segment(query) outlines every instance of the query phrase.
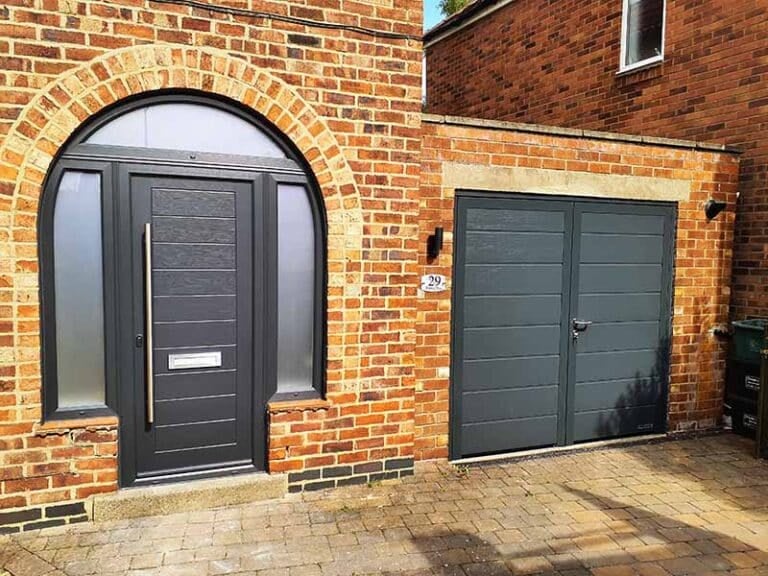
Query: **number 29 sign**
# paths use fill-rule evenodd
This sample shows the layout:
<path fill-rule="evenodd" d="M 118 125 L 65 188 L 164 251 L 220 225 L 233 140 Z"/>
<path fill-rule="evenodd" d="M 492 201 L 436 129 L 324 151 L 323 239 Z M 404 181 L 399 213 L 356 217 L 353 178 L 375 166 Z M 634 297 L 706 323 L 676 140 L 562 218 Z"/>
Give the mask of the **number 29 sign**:
<path fill-rule="evenodd" d="M 435 274 L 429 274 L 421 276 L 421 290 L 425 292 L 441 292 L 447 290 L 446 279 L 445 275 Z"/>

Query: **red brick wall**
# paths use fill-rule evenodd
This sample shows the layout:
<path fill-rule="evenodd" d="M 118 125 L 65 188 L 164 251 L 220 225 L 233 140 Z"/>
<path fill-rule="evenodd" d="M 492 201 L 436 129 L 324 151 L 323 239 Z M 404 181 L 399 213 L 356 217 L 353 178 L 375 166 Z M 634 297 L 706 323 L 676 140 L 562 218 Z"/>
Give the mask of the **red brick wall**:
<path fill-rule="evenodd" d="M 422 125 L 422 179 L 419 216 L 420 244 L 424 245 L 436 226 L 444 226 L 446 234 L 444 250 L 435 262 L 428 262 L 422 250 L 419 255 L 419 273 L 452 276 L 454 191 L 444 183 L 443 171 L 447 162 L 462 164 L 470 172 L 473 166 L 522 167 L 571 172 L 651 177 L 690 183 L 690 198 L 679 202 L 675 252 L 673 335 L 671 345 L 668 429 L 674 431 L 709 428 L 719 423 L 722 407 L 725 351 L 723 342 L 712 334 L 713 327 L 727 320 L 730 289 L 730 264 L 739 163 L 734 154 L 570 136 L 558 136 L 543 129 L 538 133 L 507 128 L 475 126 L 446 123 L 439 117 L 426 117 Z M 451 289 L 444 292 L 419 294 L 416 330 L 416 375 L 415 450 L 417 459 L 444 458 L 448 456 L 451 308 Z M 708 223 L 702 205 L 711 194 L 728 203 L 726 212 Z"/>
<path fill-rule="evenodd" d="M 22 522 L 15 510 L 45 503 L 81 500 L 89 494 L 116 490 L 115 422 L 73 422 L 57 425 L 55 434 L 42 425 L 36 215 L 44 177 L 61 146 L 83 121 L 123 98 L 162 89 L 193 89 L 239 101 L 274 123 L 305 155 L 322 189 L 328 221 L 328 350 L 326 402 L 312 406 L 276 407 L 270 422 L 269 468 L 281 472 L 372 461 L 397 472 L 412 459 L 414 302 L 415 288 L 421 57 L 421 3 L 414 0 L 311 0 L 304 2 L 234 0 L 226 5 L 410 35 L 411 39 L 391 38 L 137 0 L 5 0 L 0 7 L 0 510 L 0 524 Z"/>
<path fill-rule="evenodd" d="M 740 198 L 734 255 L 732 315 L 739 318 L 749 315 L 768 316 L 768 268 L 764 265 L 768 252 L 768 205 L 765 179 L 768 172 L 768 136 L 764 126 L 768 105 L 768 46 L 768 3 L 756 0 L 715 1 L 667 0 L 666 55 L 662 65 L 646 70 L 618 76 L 622 2 L 595 0 L 560 0 L 556 2 L 516 0 L 496 12 L 427 49 L 427 99 L 429 112 L 727 143 L 743 148 L 740 179 Z"/>

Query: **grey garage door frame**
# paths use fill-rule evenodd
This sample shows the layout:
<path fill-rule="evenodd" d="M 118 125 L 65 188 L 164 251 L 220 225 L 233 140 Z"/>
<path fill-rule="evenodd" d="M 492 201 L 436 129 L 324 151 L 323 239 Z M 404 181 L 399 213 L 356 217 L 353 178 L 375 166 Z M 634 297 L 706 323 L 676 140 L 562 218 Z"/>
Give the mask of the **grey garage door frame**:
<path fill-rule="evenodd" d="M 658 322 L 659 346 L 655 354 L 655 393 L 659 398 L 643 417 L 653 421 L 642 432 L 664 432 L 666 428 L 672 307 L 675 231 L 677 204 L 670 202 L 651 202 L 568 196 L 547 196 L 518 193 L 457 190 L 455 202 L 451 347 L 450 435 L 449 450 L 451 459 L 553 445 L 565 445 L 596 439 L 584 433 L 585 421 L 591 417 L 591 413 L 577 414 L 577 401 L 582 406 L 595 401 L 586 397 L 596 392 L 582 383 L 577 400 L 577 342 L 571 335 L 573 318 L 577 317 L 580 303 L 579 297 L 590 286 L 579 287 L 581 269 L 590 265 L 579 261 L 583 243 L 606 242 L 620 244 L 623 238 L 593 237 L 588 224 L 582 234 L 581 221 L 593 215 L 604 224 L 617 217 L 632 232 L 634 221 L 653 220 L 664 223 L 655 242 L 661 244 L 661 269 Z M 544 227 L 550 227 L 548 238 L 545 230 L 536 231 L 534 220 L 523 222 L 524 238 L 515 255 L 517 263 L 541 259 L 528 257 L 525 243 L 546 256 L 548 250 L 552 252 L 552 262 L 557 261 L 560 247 L 547 245 L 554 235 L 562 234 L 562 270 L 548 270 L 553 286 L 560 281 L 561 290 L 554 289 L 547 291 L 560 297 L 559 305 L 547 311 L 548 327 L 546 354 L 558 355 L 557 384 L 553 392 L 552 386 L 522 391 L 514 390 L 515 398 L 525 402 L 534 418 L 526 418 L 514 429 L 516 437 L 513 441 L 483 438 L 481 443 L 469 440 L 462 442 L 465 351 L 471 356 L 478 342 L 465 342 L 465 307 L 467 248 L 467 211 L 472 208 L 503 212 L 520 210 L 548 215 Z M 522 353 L 528 347 L 536 348 L 528 332 L 525 336 L 511 332 L 503 336 L 520 343 Z M 610 297 L 600 296 L 601 309 L 610 315 Z M 606 335 L 604 327 L 601 335 L 596 329 L 591 346 Z M 642 255 L 633 256 L 629 250 L 629 262 L 644 262 Z M 527 370 L 523 363 L 517 362 L 510 370 Z M 623 410 L 619 407 L 609 416 L 621 418 Z M 482 410 L 495 410 L 497 406 L 491 401 Z M 545 303 L 546 295 L 537 296 L 536 305 Z M 480 382 L 479 387 L 494 388 L 494 383 Z M 503 316 L 505 311 L 500 307 L 490 312 Z M 495 346 L 492 336 L 482 345 Z M 562 225 L 557 223 L 556 214 L 564 215 Z M 527 275 L 517 277 L 517 282 L 526 281 Z M 555 343 L 554 331 L 560 331 Z M 652 326 L 641 325 L 646 331 Z M 474 283 L 483 281 L 476 276 Z"/>

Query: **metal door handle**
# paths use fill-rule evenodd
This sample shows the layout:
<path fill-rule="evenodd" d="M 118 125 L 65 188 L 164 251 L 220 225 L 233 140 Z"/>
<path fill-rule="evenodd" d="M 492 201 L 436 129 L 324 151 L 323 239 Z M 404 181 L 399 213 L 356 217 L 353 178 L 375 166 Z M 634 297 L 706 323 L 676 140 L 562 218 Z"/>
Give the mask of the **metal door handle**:
<path fill-rule="evenodd" d="M 587 330 L 592 323 L 592 321 L 581 320 L 574 318 L 572 321 L 572 335 L 574 339 L 578 339 L 579 335 L 583 332 Z"/>
<path fill-rule="evenodd" d="M 144 228 L 144 252 L 145 274 L 144 282 L 146 305 L 145 318 L 146 326 L 145 331 L 146 335 L 145 342 L 145 356 L 146 360 L 145 364 L 147 388 L 146 393 L 146 408 L 148 424 L 152 425 L 154 422 L 154 389 L 153 366 L 153 317 L 152 313 L 153 305 L 152 274 L 151 229 L 150 223 L 145 223 Z"/>

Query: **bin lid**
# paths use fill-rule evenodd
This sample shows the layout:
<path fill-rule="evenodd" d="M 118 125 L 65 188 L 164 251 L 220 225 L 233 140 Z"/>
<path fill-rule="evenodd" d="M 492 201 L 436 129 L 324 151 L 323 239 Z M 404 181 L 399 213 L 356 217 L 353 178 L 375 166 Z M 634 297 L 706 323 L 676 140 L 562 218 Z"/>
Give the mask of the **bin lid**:
<path fill-rule="evenodd" d="M 768 324 L 768 319 L 762 318 L 756 318 L 750 319 L 737 321 L 733 321 L 732 324 L 735 328 L 744 330 L 757 331 L 763 332 Z"/>

